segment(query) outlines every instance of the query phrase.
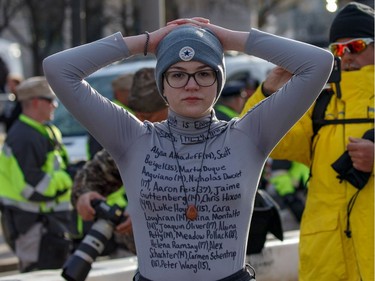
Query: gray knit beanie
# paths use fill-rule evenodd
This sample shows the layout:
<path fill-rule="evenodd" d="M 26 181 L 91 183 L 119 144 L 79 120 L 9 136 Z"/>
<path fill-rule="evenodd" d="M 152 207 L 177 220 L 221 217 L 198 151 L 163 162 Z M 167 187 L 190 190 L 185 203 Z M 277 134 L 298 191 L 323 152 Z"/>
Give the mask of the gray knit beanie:
<path fill-rule="evenodd" d="M 330 44 L 341 38 L 374 38 L 374 11 L 371 7 L 364 4 L 353 2 L 351 2 L 341 9 L 334 19 L 331 25 L 329 38 Z"/>
<path fill-rule="evenodd" d="M 217 84 L 218 82 L 217 94 L 218 98 L 224 86 L 225 78 L 225 67 L 223 47 L 218 39 L 211 31 L 194 26 L 185 25 L 175 29 L 162 39 L 157 48 L 156 53 L 157 62 L 155 72 L 156 81 L 159 92 L 165 100 L 163 93 L 163 75 L 171 65 L 181 61 L 199 61 L 211 67 L 212 69 L 217 71 Z"/>

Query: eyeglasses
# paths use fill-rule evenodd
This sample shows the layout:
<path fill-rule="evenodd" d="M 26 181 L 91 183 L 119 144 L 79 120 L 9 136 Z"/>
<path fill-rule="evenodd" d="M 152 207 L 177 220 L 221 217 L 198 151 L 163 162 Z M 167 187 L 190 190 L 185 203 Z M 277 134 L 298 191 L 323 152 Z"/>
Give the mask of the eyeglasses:
<path fill-rule="evenodd" d="M 37 97 L 37 99 L 46 101 L 51 104 L 53 104 L 56 108 L 58 105 L 58 103 L 56 99 L 47 97 Z"/>
<path fill-rule="evenodd" d="M 337 57 L 341 57 L 344 55 L 345 51 L 352 54 L 356 54 L 360 53 L 366 49 L 366 48 L 369 44 L 374 42 L 374 40 L 370 38 L 356 38 L 358 39 L 353 39 L 346 42 L 335 43 L 329 44 L 329 48 L 333 55 Z"/>
<path fill-rule="evenodd" d="M 189 81 L 191 77 L 193 77 L 195 81 L 199 86 L 203 87 L 207 87 L 211 86 L 216 82 L 217 78 L 217 72 L 214 70 L 209 69 L 205 70 L 202 70 L 191 74 L 186 72 L 180 71 L 174 71 L 166 72 L 164 75 L 169 86 L 173 88 L 182 88 L 186 86 Z"/>

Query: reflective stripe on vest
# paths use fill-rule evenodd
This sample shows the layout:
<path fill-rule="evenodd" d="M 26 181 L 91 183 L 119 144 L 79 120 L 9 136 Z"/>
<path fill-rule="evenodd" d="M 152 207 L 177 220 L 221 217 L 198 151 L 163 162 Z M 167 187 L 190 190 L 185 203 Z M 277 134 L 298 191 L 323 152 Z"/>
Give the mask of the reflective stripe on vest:
<path fill-rule="evenodd" d="M 238 113 L 236 112 L 232 109 L 226 106 L 219 104 L 218 103 L 215 107 L 215 111 L 216 110 L 221 112 L 227 116 L 231 119 L 235 117 L 238 117 Z"/>
<path fill-rule="evenodd" d="M 34 213 L 42 213 L 40 212 L 46 213 L 54 211 L 54 212 L 59 211 L 71 211 L 73 208 L 69 201 L 63 202 L 55 202 L 57 201 L 43 202 L 42 204 L 42 208 L 41 205 L 36 203 L 28 202 L 22 202 L 2 197 L 4 198 L 0 198 L 1 203 L 5 206 L 9 206 L 14 207 L 21 210 Z"/>
<path fill-rule="evenodd" d="M 24 189 L 21 194 L 23 194 L 21 195 L 27 199 L 30 199 L 33 195 L 35 193 L 43 194 L 48 187 L 51 180 L 51 178 L 48 174 L 44 174 L 46 175 L 40 180 L 38 184 L 34 187 L 28 184 L 26 184 Z"/>

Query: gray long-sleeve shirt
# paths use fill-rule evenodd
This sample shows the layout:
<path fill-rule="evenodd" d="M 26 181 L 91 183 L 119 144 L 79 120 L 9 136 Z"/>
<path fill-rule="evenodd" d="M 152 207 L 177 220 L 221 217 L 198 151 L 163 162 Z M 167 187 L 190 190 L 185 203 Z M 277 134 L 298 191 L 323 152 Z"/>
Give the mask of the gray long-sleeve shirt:
<path fill-rule="evenodd" d="M 325 85 L 332 67 L 332 55 L 322 49 L 291 40 L 275 36 L 252 29 L 246 44 L 246 52 L 281 66 L 295 75 L 277 94 L 265 100 L 240 119 L 235 119 L 227 123 L 207 116 L 198 120 L 179 116 L 170 110 L 169 119 L 171 135 L 166 121 L 159 123 L 140 122 L 132 115 L 95 92 L 83 79 L 100 68 L 130 55 L 122 36 L 118 33 L 98 41 L 61 52 L 47 58 L 44 62 L 45 73 L 52 88 L 67 108 L 113 156 L 119 168 L 129 199 L 128 210 L 132 218 L 140 273 L 151 280 L 216 280 L 230 275 L 244 267 L 247 240 L 255 193 L 263 165 L 274 146 L 311 105 Z M 198 220 L 188 222 L 185 216 L 186 204 L 196 204 L 199 213 Z M 176 153 L 171 142 L 174 141 Z"/>

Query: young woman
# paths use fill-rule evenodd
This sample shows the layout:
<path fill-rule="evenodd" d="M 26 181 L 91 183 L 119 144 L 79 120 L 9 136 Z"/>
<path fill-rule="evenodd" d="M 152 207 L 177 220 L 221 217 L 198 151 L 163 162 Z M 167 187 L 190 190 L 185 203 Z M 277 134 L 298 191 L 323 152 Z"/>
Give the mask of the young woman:
<path fill-rule="evenodd" d="M 313 46 L 292 40 L 275 36 L 253 29 L 249 32 L 232 31 L 212 24 L 202 18 L 176 20 L 150 34 L 125 37 L 118 33 L 95 42 L 64 51 L 49 57 L 44 61 L 45 73 L 51 86 L 67 108 L 113 156 L 119 168 L 129 199 L 128 211 L 132 219 L 138 257 L 139 273 L 136 280 L 252 280 L 252 276 L 245 268 L 246 243 L 252 213 L 255 192 L 264 162 L 275 145 L 311 105 L 324 86 L 331 71 L 333 58 L 329 52 Z M 85 82 L 84 78 L 108 64 L 142 52 L 154 52 L 157 58 L 156 75 L 157 84 L 161 95 L 169 104 L 168 120 L 159 123 L 141 122 L 125 110 L 105 99 Z M 290 81 L 274 95 L 247 113 L 244 117 L 227 122 L 217 120 L 213 107 L 219 96 L 225 82 L 225 67 L 223 53 L 226 49 L 240 51 L 263 58 L 283 67 L 294 74 Z M 87 198 L 87 212 L 93 215 L 93 211 Z"/>

